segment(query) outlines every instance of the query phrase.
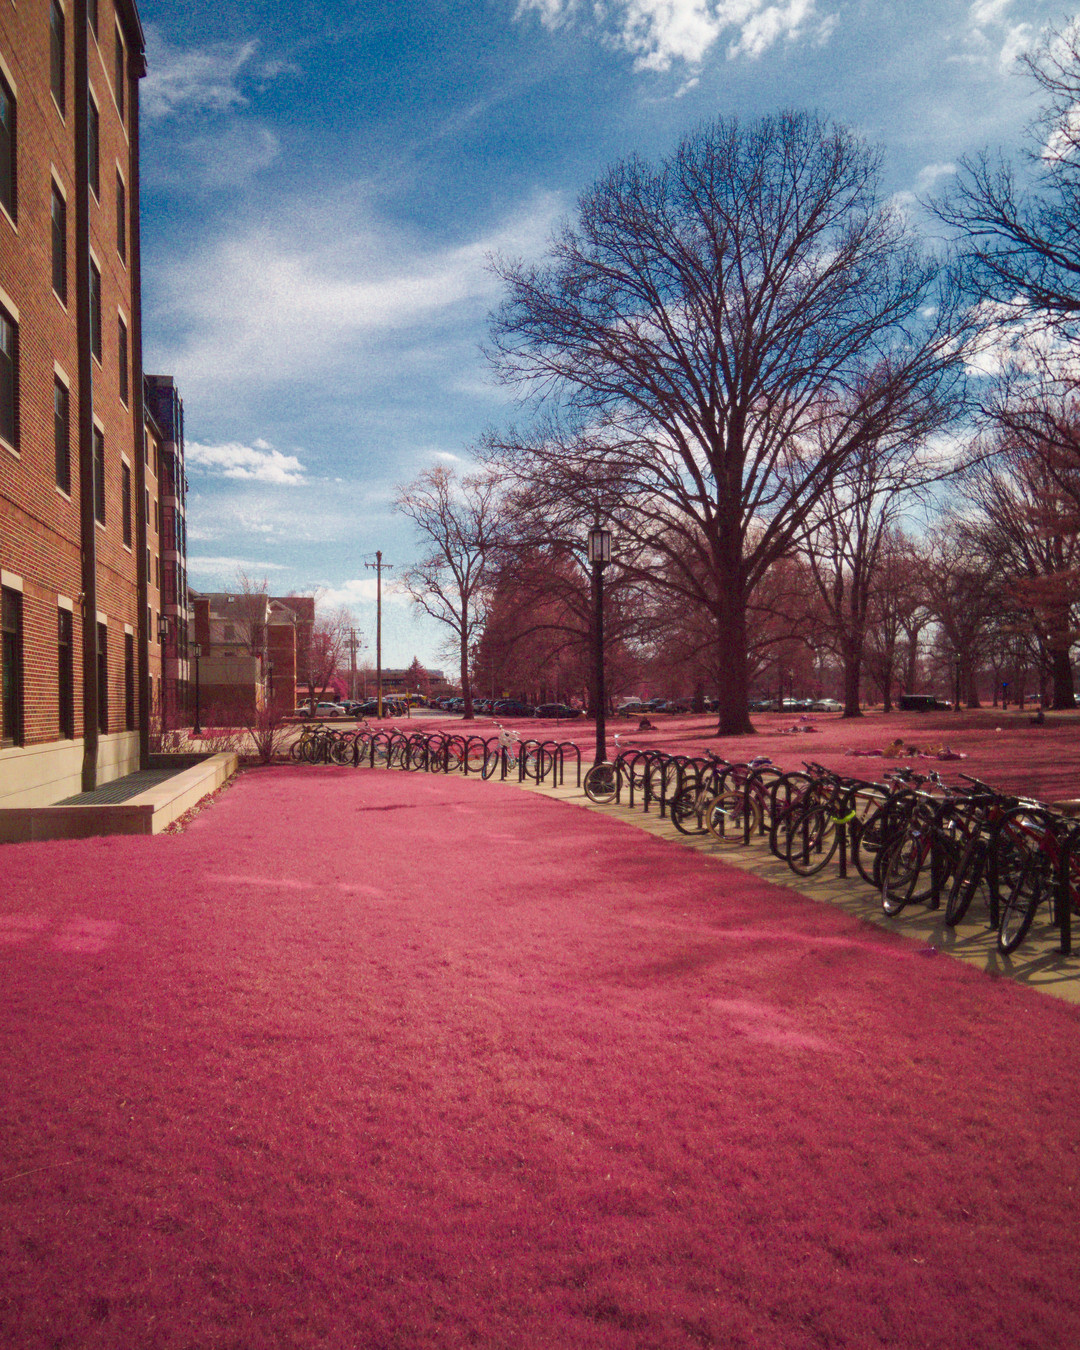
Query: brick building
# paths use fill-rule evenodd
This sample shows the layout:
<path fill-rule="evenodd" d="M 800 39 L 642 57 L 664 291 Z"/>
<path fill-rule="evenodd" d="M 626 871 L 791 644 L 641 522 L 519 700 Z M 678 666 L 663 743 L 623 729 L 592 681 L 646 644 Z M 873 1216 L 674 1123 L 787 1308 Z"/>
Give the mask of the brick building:
<path fill-rule="evenodd" d="M 260 590 L 247 593 L 192 593 L 190 600 L 192 617 L 191 638 L 200 648 L 199 688 L 201 706 L 212 720 L 216 713 L 225 719 L 247 715 L 276 695 L 291 709 L 302 694 L 300 683 L 306 674 L 305 657 L 315 619 L 315 598 L 300 596 L 272 597 Z"/>
<path fill-rule="evenodd" d="M 0 7 L 0 612 L 2 616 L 2 700 L 0 704 L 0 805 L 41 805 L 137 769 L 149 749 L 149 683 L 161 677 L 156 615 L 175 613 L 186 588 L 168 569 L 174 549 L 161 554 L 163 509 L 181 513 L 173 451 L 176 427 L 161 424 L 161 407 L 145 408 L 141 334 L 139 227 L 139 80 L 145 72 L 143 33 L 134 0 L 4 0 Z M 159 498 L 160 481 L 171 474 L 168 493 Z"/>

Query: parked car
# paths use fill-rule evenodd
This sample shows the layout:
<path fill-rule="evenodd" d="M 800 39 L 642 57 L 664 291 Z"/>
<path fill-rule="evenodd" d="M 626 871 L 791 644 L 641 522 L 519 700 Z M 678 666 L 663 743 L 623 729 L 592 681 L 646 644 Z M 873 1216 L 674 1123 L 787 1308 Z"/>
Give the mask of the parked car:
<path fill-rule="evenodd" d="M 319 717 L 332 716 L 342 716 L 346 715 L 346 710 L 343 705 L 336 703 L 321 701 L 316 704 L 315 711 L 315 716 Z"/>
<path fill-rule="evenodd" d="M 583 715 L 582 710 L 572 708 L 564 704 L 552 703 L 538 706 L 535 710 L 535 716 L 539 718 L 547 718 L 564 720 L 577 718 Z"/>
<path fill-rule="evenodd" d="M 814 712 L 842 712 L 844 707 L 843 703 L 835 699 L 820 699 L 812 702 L 809 709 Z"/>
<path fill-rule="evenodd" d="M 948 702 L 939 699 L 932 695 L 904 693 L 899 696 L 898 704 L 900 711 L 931 711 L 938 710 L 943 711 L 950 710 L 952 705 Z"/>
<path fill-rule="evenodd" d="M 492 711 L 500 715 L 518 717 L 530 717 L 534 715 L 535 710 L 532 706 L 524 704 L 517 700 L 509 699 L 496 701 Z"/>

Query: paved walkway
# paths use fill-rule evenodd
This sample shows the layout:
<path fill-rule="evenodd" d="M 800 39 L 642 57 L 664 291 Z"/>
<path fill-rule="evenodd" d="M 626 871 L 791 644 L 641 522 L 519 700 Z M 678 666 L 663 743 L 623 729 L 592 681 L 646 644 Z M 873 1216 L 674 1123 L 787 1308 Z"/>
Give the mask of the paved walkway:
<path fill-rule="evenodd" d="M 1059 933 L 1049 922 L 1049 909 L 1043 909 L 1024 944 L 1012 956 L 1003 956 L 997 949 L 996 932 L 985 925 L 977 897 L 969 916 L 954 929 L 945 924 L 942 910 L 934 911 L 921 904 L 909 906 L 896 918 L 885 917 L 878 897 L 851 867 L 848 878 L 838 877 L 835 862 L 818 877 L 796 878 L 785 863 L 773 856 L 762 838 L 745 847 L 722 847 L 709 835 L 683 835 L 655 808 L 648 813 L 622 805 L 599 805 L 589 800 L 581 789 L 568 783 L 561 788 L 525 783 L 526 789 L 599 813 L 762 878 L 838 908 L 859 919 L 914 940 L 926 949 L 948 954 L 992 975 L 1005 977 L 1080 1005 L 1080 944 L 1074 940 L 1074 951 L 1066 957 L 1059 952 Z"/>

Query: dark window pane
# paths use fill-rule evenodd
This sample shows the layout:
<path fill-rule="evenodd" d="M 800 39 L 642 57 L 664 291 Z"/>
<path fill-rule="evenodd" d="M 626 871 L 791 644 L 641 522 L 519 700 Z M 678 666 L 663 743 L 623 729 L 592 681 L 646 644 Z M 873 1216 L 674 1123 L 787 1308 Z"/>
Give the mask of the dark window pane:
<path fill-rule="evenodd" d="M 102 326 L 101 303 L 101 276 L 96 266 L 91 262 L 90 269 L 90 303 L 91 349 L 93 354 L 100 363 L 102 359 Z"/>
<path fill-rule="evenodd" d="M 67 253 L 66 202 L 54 183 L 52 190 L 52 283 L 56 295 L 66 304 L 67 300 Z"/>
<path fill-rule="evenodd" d="M 122 463 L 121 467 L 122 475 L 122 536 L 124 544 L 130 547 L 132 542 L 131 511 L 132 486 L 131 471 L 127 463 Z"/>
<path fill-rule="evenodd" d="M 23 662 L 22 639 L 22 597 L 20 593 L 4 587 L 0 593 L 0 704 L 0 740 L 6 743 L 19 745 L 23 744 Z"/>
<path fill-rule="evenodd" d="M 99 30 L 98 25 L 99 21 L 98 14 L 98 0 L 88 0 L 87 12 L 90 26 L 96 38 Z"/>
<path fill-rule="evenodd" d="M 17 351 L 17 328 L 10 315 L 0 307 L 0 437 L 17 449 L 17 392 L 18 388 Z"/>
<path fill-rule="evenodd" d="M 100 136 L 99 113 L 93 98 L 90 97 L 88 111 L 88 172 L 89 182 L 95 197 L 100 200 L 100 171 L 99 167 L 100 151 Z"/>
<path fill-rule="evenodd" d="M 65 37 L 64 14 L 57 0 L 51 0 L 50 13 L 50 73 L 52 94 L 61 112 L 65 112 L 65 76 L 66 72 L 65 55 L 66 42 Z"/>
<path fill-rule="evenodd" d="M 120 257 L 126 260 L 127 255 L 126 240 L 126 188 L 123 180 L 118 171 L 116 181 L 116 222 L 117 250 Z"/>
<path fill-rule="evenodd" d="M 59 729 L 62 737 L 71 739 L 75 736 L 74 717 L 74 662 L 73 639 L 73 617 L 71 612 L 65 609 L 58 609 L 58 697 Z"/>
<path fill-rule="evenodd" d="M 70 460 L 70 406 L 68 388 L 59 380 L 54 380 L 54 437 L 56 478 L 57 486 L 70 495 L 71 487 Z"/>
<path fill-rule="evenodd" d="M 125 51 L 118 26 L 115 30 L 114 75 L 114 90 L 117 106 L 122 122 L 125 116 Z"/>
<path fill-rule="evenodd" d="M 125 633 L 124 679 L 125 701 L 125 729 L 131 731 L 135 729 L 135 672 L 134 639 L 132 635 Z"/>
<path fill-rule="evenodd" d="M 105 460 L 104 436 L 96 426 L 93 431 L 94 491 L 95 513 L 96 518 L 103 526 L 106 522 Z"/>
<path fill-rule="evenodd" d="M 0 202 L 12 218 L 16 218 L 16 109 L 14 97 L 4 78 L 0 74 Z"/>
<path fill-rule="evenodd" d="M 128 331 L 123 319 L 118 317 L 118 351 L 119 373 L 119 391 L 122 402 L 127 405 L 129 398 L 128 356 Z"/>
<path fill-rule="evenodd" d="M 109 700 L 107 644 L 108 632 L 106 624 L 97 623 L 98 641 L 97 665 L 98 703 L 98 720 L 100 732 L 107 733 L 109 728 L 108 707 Z"/>

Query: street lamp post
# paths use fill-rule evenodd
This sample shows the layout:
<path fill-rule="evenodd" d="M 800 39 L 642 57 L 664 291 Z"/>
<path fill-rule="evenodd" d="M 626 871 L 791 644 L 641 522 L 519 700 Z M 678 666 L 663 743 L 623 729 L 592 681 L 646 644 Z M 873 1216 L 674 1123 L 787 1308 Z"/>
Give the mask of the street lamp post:
<path fill-rule="evenodd" d="M 169 620 L 167 615 L 161 613 L 158 618 L 158 637 L 161 648 L 160 667 L 161 665 L 160 682 L 161 728 L 163 734 L 167 729 L 167 714 L 166 669 L 167 655 L 166 646 L 169 635 Z"/>
<path fill-rule="evenodd" d="M 611 560 L 611 532 L 597 524 L 588 531 L 587 557 L 593 571 L 594 611 L 594 642 L 596 706 L 596 730 L 595 763 L 606 762 L 606 701 L 604 659 L 603 614 L 603 569 Z"/>
<path fill-rule="evenodd" d="M 192 643 L 191 650 L 195 665 L 195 705 L 193 735 L 198 737 L 202 735 L 200 710 L 200 670 L 201 644 L 197 641 Z"/>

